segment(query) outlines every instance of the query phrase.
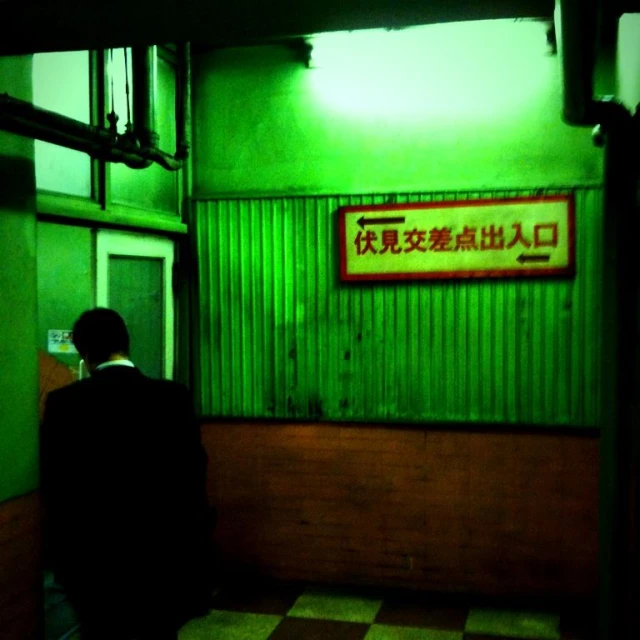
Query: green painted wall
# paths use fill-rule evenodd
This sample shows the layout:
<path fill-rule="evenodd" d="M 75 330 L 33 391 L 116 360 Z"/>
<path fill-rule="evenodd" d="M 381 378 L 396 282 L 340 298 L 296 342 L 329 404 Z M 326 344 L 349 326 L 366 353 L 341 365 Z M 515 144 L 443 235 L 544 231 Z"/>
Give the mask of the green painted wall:
<path fill-rule="evenodd" d="M 36 245 L 34 141 L 0 131 L 0 502 L 36 489 L 38 481 L 38 405 L 37 334 Z M 31 100 L 31 57 L 0 58 L 0 91 L 27 100 Z"/>
<path fill-rule="evenodd" d="M 48 329 L 72 329 L 74 323 L 81 313 L 94 305 L 94 248 L 93 231 L 89 228 L 39 221 L 37 227 L 38 318 L 38 347 L 47 351 Z M 54 354 L 57 359 L 70 366 L 77 367 L 80 357 L 76 354 Z"/>
<path fill-rule="evenodd" d="M 562 122 L 560 59 L 548 53 L 544 23 L 500 21 L 425 26 L 423 36 L 409 35 L 406 45 L 390 45 L 364 39 L 351 43 L 318 40 L 313 52 L 318 54 L 320 67 L 307 69 L 287 47 L 275 46 L 220 50 L 201 55 L 195 60 L 195 163 L 194 192 L 196 196 L 373 193 L 588 185 L 601 184 L 602 152 L 592 145 L 590 128 L 569 127 Z"/>
<path fill-rule="evenodd" d="M 313 39 L 312 68 L 307 68 L 289 47 L 271 46 L 213 51 L 197 58 L 195 73 L 195 114 L 194 223 L 199 265 L 199 364 L 203 412 L 215 415 L 400 421 L 463 421 L 595 426 L 599 424 L 601 366 L 599 345 L 602 150 L 593 146 L 590 129 L 563 124 L 560 59 L 549 51 L 543 22 L 488 22 L 438 25 L 385 34 L 327 35 Z M 567 282 L 550 279 L 345 285 L 338 280 L 336 210 L 342 204 L 400 202 L 549 193 L 575 191 L 577 200 L 578 277 Z"/>

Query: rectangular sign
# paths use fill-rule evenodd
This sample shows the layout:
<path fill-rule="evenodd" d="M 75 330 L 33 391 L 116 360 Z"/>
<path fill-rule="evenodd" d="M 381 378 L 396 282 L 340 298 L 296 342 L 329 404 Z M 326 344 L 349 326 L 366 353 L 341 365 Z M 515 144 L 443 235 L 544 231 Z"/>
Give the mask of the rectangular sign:
<path fill-rule="evenodd" d="M 48 330 L 48 353 L 60 353 L 75 354 L 77 351 L 73 343 L 72 338 L 73 332 L 70 330 Z"/>
<path fill-rule="evenodd" d="M 341 280 L 388 280 L 567 275 L 575 275 L 574 214 L 573 197 L 569 195 L 495 200 L 456 201 L 399 205 L 346 206 L 339 210 Z"/>

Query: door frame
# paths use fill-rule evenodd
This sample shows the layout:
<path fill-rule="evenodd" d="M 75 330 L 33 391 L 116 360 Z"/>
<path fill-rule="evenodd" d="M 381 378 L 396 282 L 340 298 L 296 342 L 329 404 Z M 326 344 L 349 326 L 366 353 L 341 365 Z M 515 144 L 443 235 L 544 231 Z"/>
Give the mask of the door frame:
<path fill-rule="evenodd" d="M 99 229 L 96 234 L 96 305 L 102 307 L 109 307 L 109 291 L 108 270 L 109 260 L 111 256 L 154 258 L 162 260 L 163 274 L 163 378 L 174 379 L 175 345 L 175 311 L 173 277 L 175 257 L 175 243 L 170 238 L 126 231 Z"/>

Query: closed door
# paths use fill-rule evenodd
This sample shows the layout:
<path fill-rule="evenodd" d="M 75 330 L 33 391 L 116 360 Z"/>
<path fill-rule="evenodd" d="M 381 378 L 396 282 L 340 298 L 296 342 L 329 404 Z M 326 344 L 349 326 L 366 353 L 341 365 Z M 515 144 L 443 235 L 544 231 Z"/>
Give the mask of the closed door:
<path fill-rule="evenodd" d="M 156 378 L 172 379 L 174 375 L 174 311 L 173 286 L 174 243 L 170 239 L 120 231 L 102 230 L 97 232 L 96 279 L 96 305 L 112 308 L 122 315 L 129 330 L 131 341 L 131 359 L 146 375 Z"/>

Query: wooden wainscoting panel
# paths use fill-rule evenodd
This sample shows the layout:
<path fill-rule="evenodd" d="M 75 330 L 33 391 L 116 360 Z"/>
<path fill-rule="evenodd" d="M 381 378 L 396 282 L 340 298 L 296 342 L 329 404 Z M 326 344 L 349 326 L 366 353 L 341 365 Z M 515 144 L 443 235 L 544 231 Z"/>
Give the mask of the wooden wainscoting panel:
<path fill-rule="evenodd" d="M 38 639 L 41 629 L 43 612 L 40 519 L 40 506 L 38 493 L 34 493 L 0 504 L 0 637 L 4 640 L 21 640 Z"/>
<path fill-rule="evenodd" d="M 217 422 L 203 425 L 203 439 L 209 455 L 209 496 L 220 512 L 215 542 L 231 574 L 241 567 L 277 578 L 473 592 L 486 594 L 591 597 L 595 594 L 597 574 L 598 437 L 579 434 L 485 432 L 430 430 L 397 425 L 281 424 L 274 422 Z"/>

